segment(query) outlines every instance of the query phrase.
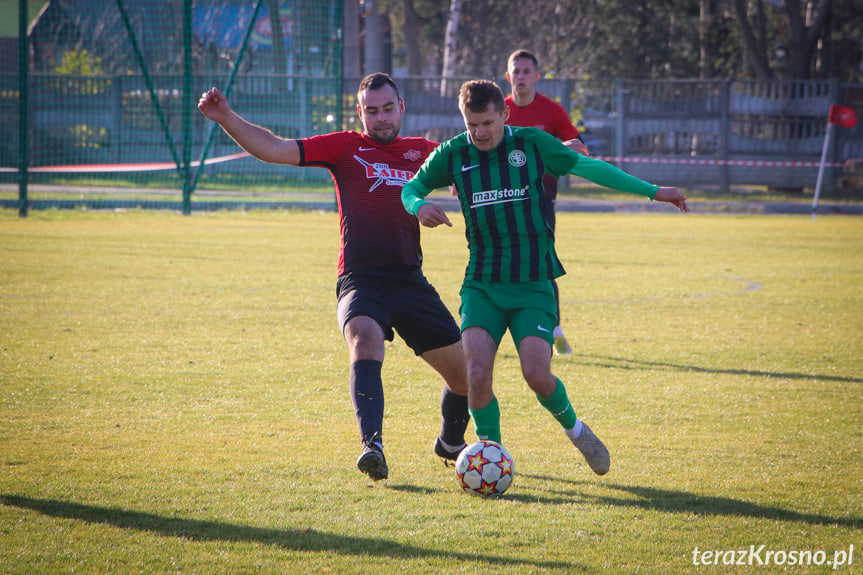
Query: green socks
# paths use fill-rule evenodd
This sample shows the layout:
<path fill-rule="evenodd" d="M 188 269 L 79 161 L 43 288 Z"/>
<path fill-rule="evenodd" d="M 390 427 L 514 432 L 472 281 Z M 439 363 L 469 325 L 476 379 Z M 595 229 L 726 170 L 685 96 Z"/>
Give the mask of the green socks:
<path fill-rule="evenodd" d="M 555 378 L 557 382 L 556 390 L 547 399 L 537 395 L 537 398 L 541 405 L 552 414 L 555 419 L 560 423 L 565 430 L 571 429 L 576 425 L 577 419 L 568 397 L 565 387 L 559 378 Z"/>
<path fill-rule="evenodd" d="M 495 396 L 488 405 L 478 410 L 470 409 L 470 414 L 474 422 L 476 433 L 479 439 L 486 439 L 500 443 L 501 442 L 500 419 L 500 413 L 498 401 Z"/>
<path fill-rule="evenodd" d="M 566 389 L 560 379 L 556 378 L 557 384 L 555 390 L 550 397 L 544 398 L 537 395 L 537 399 L 544 408 L 552 414 L 565 430 L 570 430 L 576 426 L 577 420 L 576 415 L 567 395 Z M 496 396 L 488 405 L 478 410 L 470 409 L 470 414 L 473 420 L 478 438 L 491 440 L 500 443 L 501 439 L 500 420 L 500 410 Z"/>

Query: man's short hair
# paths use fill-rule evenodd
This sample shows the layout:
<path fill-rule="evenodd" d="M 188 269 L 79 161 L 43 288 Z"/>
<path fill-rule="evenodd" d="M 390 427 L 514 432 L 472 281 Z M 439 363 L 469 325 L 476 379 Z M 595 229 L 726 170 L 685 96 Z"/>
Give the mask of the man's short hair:
<path fill-rule="evenodd" d="M 377 72 L 368 75 L 361 80 L 358 90 L 358 95 L 364 91 L 380 89 L 387 85 L 391 86 L 396 92 L 397 99 L 400 99 L 399 90 L 397 85 L 390 75 L 385 73 Z"/>
<path fill-rule="evenodd" d="M 538 61 L 535 55 L 531 51 L 524 49 L 519 49 L 510 54 L 507 61 L 507 70 L 509 70 L 515 60 L 520 59 L 529 59 L 533 62 L 535 69 L 539 67 Z"/>
<path fill-rule="evenodd" d="M 464 83 L 461 87 L 459 95 L 459 107 L 462 111 L 467 110 L 478 113 L 489 111 L 490 104 L 494 106 L 494 111 L 503 113 L 505 106 L 505 102 L 503 94 L 501 90 L 496 83 L 488 80 L 472 80 Z"/>

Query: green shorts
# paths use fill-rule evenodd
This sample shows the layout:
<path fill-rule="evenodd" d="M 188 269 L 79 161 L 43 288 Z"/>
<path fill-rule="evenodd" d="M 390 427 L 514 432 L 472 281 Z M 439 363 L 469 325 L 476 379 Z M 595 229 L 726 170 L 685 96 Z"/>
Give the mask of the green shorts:
<path fill-rule="evenodd" d="M 488 331 L 498 345 L 508 327 L 517 349 L 522 338 L 532 335 L 540 337 L 554 345 L 553 330 L 557 324 L 556 301 L 551 280 L 509 284 L 484 282 L 468 279 L 462 283 L 460 312 L 462 332 L 469 327 L 480 327 Z"/>

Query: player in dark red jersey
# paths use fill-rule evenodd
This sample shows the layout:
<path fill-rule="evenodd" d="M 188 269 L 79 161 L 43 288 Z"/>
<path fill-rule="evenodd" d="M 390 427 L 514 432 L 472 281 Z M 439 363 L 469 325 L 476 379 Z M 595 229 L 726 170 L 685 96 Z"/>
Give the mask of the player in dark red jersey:
<path fill-rule="evenodd" d="M 386 340 L 393 340 L 396 330 L 410 348 L 432 366 L 444 379 L 441 407 L 441 433 L 433 445 L 437 455 L 454 461 L 465 444 L 464 436 L 469 420 L 465 363 L 457 324 L 423 273 L 418 219 L 406 212 L 401 202 L 402 186 L 410 180 L 437 143 L 421 138 L 399 137 L 405 106 L 394 81 L 387 74 L 375 73 L 364 78 L 359 85 L 357 110 L 363 124 L 364 132 L 344 131 L 298 139 L 285 139 L 260 126 L 248 122 L 231 109 L 224 95 L 216 87 L 203 94 L 197 107 L 208 118 L 218 123 L 241 147 L 260 160 L 273 163 L 327 168 L 335 182 L 341 234 L 337 288 L 337 314 L 350 354 L 350 388 L 363 447 L 356 466 L 375 481 L 388 478 L 388 467 L 383 453 L 382 432 L 384 397 L 381 372 Z"/>
<path fill-rule="evenodd" d="M 572 124 L 568 113 L 560 104 L 536 91 L 536 84 L 540 77 L 538 61 L 533 53 L 524 49 L 515 50 L 508 58 L 506 77 L 511 86 L 511 94 L 505 98 L 505 105 L 509 107 L 510 114 L 506 124 L 519 127 L 535 127 L 549 133 L 568 145 L 573 150 L 585 156 L 590 155 L 588 149 L 581 141 L 578 129 Z M 558 187 L 558 179 L 550 174 L 546 174 L 543 179 L 547 201 L 551 204 L 548 210 L 549 225 L 554 232 L 556 221 L 554 210 Z M 558 324 L 554 330 L 555 342 L 553 348 L 557 355 L 572 355 L 572 349 L 563 333 L 562 326 Z M 558 318 L 560 318 L 559 293 L 557 282 L 552 282 L 558 309 Z"/>

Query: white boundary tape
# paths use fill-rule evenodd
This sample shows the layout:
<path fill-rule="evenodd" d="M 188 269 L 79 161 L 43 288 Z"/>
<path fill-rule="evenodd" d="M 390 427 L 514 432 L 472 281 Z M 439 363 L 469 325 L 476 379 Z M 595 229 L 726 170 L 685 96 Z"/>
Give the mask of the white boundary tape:
<path fill-rule="evenodd" d="M 719 160 L 697 159 L 641 157 L 594 156 L 596 158 L 611 163 L 629 163 L 728 166 L 761 167 L 793 167 L 816 168 L 821 167 L 819 162 L 774 161 L 760 160 Z M 77 165 L 45 166 L 31 166 L 28 171 L 35 173 L 112 173 L 162 171 L 176 169 L 176 164 L 169 162 L 156 163 Z M 246 152 L 239 153 L 205 160 L 204 165 L 215 164 L 248 157 L 250 154 Z M 862 159 L 849 159 L 844 162 L 825 163 L 824 167 L 841 168 L 845 162 L 863 162 Z M 16 167 L 0 167 L 0 173 L 14 173 L 20 170 Z M 200 166 L 200 161 L 193 161 L 190 166 L 195 167 Z"/>
<path fill-rule="evenodd" d="M 709 160 L 666 158 L 640 157 L 624 157 L 596 156 L 596 158 L 610 163 L 642 163 L 699 165 L 722 166 L 773 167 L 799 167 L 816 168 L 820 167 L 820 162 L 814 162 L 774 161 L 750 160 Z M 841 162 L 836 162 L 832 163 L 826 163 L 824 167 L 841 167 L 845 164 Z M 858 161 L 863 162 L 863 159 L 857 160 L 849 160 L 848 161 Z"/>
<path fill-rule="evenodd" d="M 28 172 L 39 173 L 109 173 L 142 172 L 173 170 L 177 168 L 177 164 L 170 162 L 160 163 L 116 164 L 47 166 L 33 166 L 28 168 Z M 205 165 L 215 164 L 243 158 L 251 155 L 247 152 L 242 152 L 235 154 L 204 160 Z M 19 168 L 0 167 L 0 173 L 18 172 Z M 200 167 L 200 161 L 194 161 L 189 164 L 193 167 Z"/>

